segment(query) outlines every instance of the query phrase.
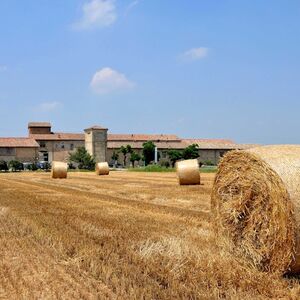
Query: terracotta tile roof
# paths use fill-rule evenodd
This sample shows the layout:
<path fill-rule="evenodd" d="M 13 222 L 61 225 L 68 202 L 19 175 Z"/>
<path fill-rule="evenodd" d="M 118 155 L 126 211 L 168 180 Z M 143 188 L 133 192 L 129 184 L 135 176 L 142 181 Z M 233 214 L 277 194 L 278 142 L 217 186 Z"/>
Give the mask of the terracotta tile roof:
<path fill-rule="evenodd" d="M 97 129 L 95 130 L 100 129 L 107 129 L 105 130 L 109 129 L 98 125 L 93 125 L 95 126 L 92 126 L 88 128 L 87 127 L 84 131 L 90 130 L 93 129 Z"/>
<path fill-rule="evenodd" d="M 198 144 L 199 149 L 218 149 L 223 150 L 244 149 L 248 149 L 259 145 L 251 144 L 237 144 L 233 141 L 229 139 L 180 139 L 177 135 L 159 134 L 108 134 L 108 149 L 117 149 L 124 145 L 128 144 L 137 149 L 143 149 L 143 143 L 150 140 L 154 142 L 158 149 L 176 149 L 181 150 L 194 143 Z M 31 134 L 30 137 L 38 141 L 40 140 L 47 141 L 45 140 L 54 141 L 61 141 L 65 140 L 72 141 L 80 141 L 84 142 L 85 138 L 85 134 L 75 133 L 64 133 L 56 132 L 58 133 L 44 134 Z M 90 128 L 103 129 L 102 127 L 98 126 L 94 126 Z"/>
<path fill-rule="evenodd" d="M 132 148 L 137 149 L 142 149 L 144 141 L 137 142 L 135 141 L 108 141 L 107 147 L 109 148 L 107 149 L 118 149 L 122 146 L 124 145 L 128 145 L 128 144 L 132 146 Z M 155 142 L 154 140 L 154 144 L 159 148 L 157 149 L 183 149 L 187 146 L 185 143 L 178 141 L 180 142 L 176 142 L 170 141 L 172 142 L 165 141 Z"/>
<path fill-rule="evenodd" d="M 252 144 L 237 144 L 232 141 L 233 140 L 219 139 L 187 139 L 183 140 L 187 145 L 196 144 L 198 145 L 199 149 L 217 149 L 224 150 L 247 149 L 255 147 L 260 145 Z"/>
<path fill-rule="evenodd" d="M 0 138 L 0 147 L 4 147 L 9 148 L 9 147 L 20 148 L 38 148 L 39 146 L 35 139 L 31 138 Z"/>
<path fill-rule="evenodd" d="M 226 143 L 216 142 L 214 143 L 205 141 L 205 142 L 198 143 L 199 149 L 222 150 L 248 149 L 251 148 L 258 146 L 259 145 L 249 144 L 242 144 Z M 191 140 L 184 140 L 176 142 L 162 141 L 158 142 L 154 142 L 158 149 L 176 149 L 181 150 L 194 143 L 189 141 Z M 126 142 L 120 141 L 108 141 L 108 149 L 119 149 L 121 146 L 129 144 L 130 145 L 135 149 L 142 149 L 143 147 L 143 143 L 145 142 L 127 141 Z"/>
<path fill-rule="evenodd" d="M 224 144 L 234 144 L 234 141 L 229 139 L 184 139 L 184 141 L 185 141 L 192 144 L 194 143 L 197 144 L 205 143 Z"/>
<path fill-rule="evenodd" d="M 75 141 L 84 141 L 85 139 L 84 134 L 72 133 L 52 133 L 50 134 L 32 134 L 29 136 L 33 138 L 36 140 L 40 140 L 47 141 L 45 140 L 54 141 L 68 140 Z"/>
<path fill-rule="evenodd" d="M 180 142 L 181 140 L 178 136 L 174 135 L 160 134 L 108 134 L 108 140 L 111 141 L 144 141 L 142 142 L 149 141 L 173 141 Z"/>
<path fill-rule="evenodd" d="M 51 127 L 51 123 L 47 122 L 29 122 L 28 124 L 28 128 L 31 127 Z"/>
<path fill-rule="evenodd" d="M 237 144 L 237 148 L 235 149 L 242 150 L 250 149 L 252 148 L 259 147 L 262 145 L 256 144 Z"/>

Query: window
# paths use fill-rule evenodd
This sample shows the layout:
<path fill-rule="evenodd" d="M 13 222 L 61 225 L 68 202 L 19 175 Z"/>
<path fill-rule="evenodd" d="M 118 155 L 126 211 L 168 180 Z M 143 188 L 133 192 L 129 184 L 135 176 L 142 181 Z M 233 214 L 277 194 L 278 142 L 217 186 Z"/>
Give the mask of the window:
<path fill-rule="evenodd" d="M 45 146 L 46 148 L 46 143 L 44 141 L 40 141 L 39 145 L 40 143 L 40 147 L 44 148 Z"/>
<path fill-rule="evenodd" d="M 61 145 L 61 149 L 64 149 L 65 147 L 64 143 L 62 141 Z"/>
<path fill-rule="evenodd" d="M 225 155 L 226 151 L 220 151 L 219 154 L 220 152 L 220 157 L 223 157 Z"/>
<path fill-rule="evenodd" d="M 74 144 L 72 142 L 70 145 L 70 150 L 74 150 Z"/>
<path fill-rule="evenodd" d="M 44 161 L 48 162 L 49 158 L 49 156 L 47 152 L 43 153 L 43 161 Z"/>

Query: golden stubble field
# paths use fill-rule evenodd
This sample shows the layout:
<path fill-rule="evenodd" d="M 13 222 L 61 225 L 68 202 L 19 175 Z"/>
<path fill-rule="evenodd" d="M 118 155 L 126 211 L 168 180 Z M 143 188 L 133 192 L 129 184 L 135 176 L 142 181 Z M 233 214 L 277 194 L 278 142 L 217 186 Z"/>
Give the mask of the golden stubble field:
<path fill-rule="evenodd" d="M 287 278 L 258 272 L 238 262 L 234 258 L 217 248 L 211 229 L 210 206 L 210 195 L 214 174 L 203 174 L 201 186 L 178 186 L 175 173 L 150 173 L 113 172 L 108 176 L 98 177 L 91 173 L 69 173 L 68 180 L 51 180 L 49 173 L 0 174 L 0 299 L 203 299 L 215 299 L 219 298 L 236 299 L 296 299 L 300 297 L 300 286 L 297 278 Z"/>

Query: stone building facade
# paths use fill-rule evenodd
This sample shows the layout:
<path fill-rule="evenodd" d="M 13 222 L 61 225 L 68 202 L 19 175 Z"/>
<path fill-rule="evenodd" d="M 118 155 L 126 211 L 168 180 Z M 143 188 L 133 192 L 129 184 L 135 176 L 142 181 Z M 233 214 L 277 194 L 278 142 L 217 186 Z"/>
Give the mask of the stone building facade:
<path fill-rule="evenodd" d="M 235 149 L 244 149 L 253 147 L 253 145 L 237 144 L 230 140 L 224 139 L 182 139 L 176 135 L 156 134 L 108 134 L 108 129 L 100 126 L 93 126 L 84 130 L 84 133 L 75 133 L 53 132 L 51 124 L 47 122 L 30 122 L 28 125 L 28 138 L 0 138 L 0 160 L 8 160 L 17 159 L 23 162 L 44 161 L 50 162 L 55 161 L 68 161 L 69 155 L 79 147 L 84 146 L 97 162 L 106 161 L 111 164 L 115 163 L 112 157 L 114 152 L 118 153 L 121 146 L 130 145 L 134 151 L 142 155 L 143 142 L 153 141 L 157 148 L 160 159 L 168 159 L 168 151 L 172 149 L 181 150 L 192 144 L 197 144 L 199 148 L 199 161 L 204 162 L 209 161 L 216 165 L 220 158 L 228 151 Z M 118 163 L 122 165 L 124 160 L 123 154 L 119 153 Z M 130 165 L 129 154 L 126 161 L 126 166 Z"/>
<path fill-rule="evenodd" d="M 107 161 L 107 133 L 108 129 L 107 128 L 103 128 L 99 126 L 94 126 L 84 130 L 85 132 L 85 147 L 89 154 L 93 156 L 96 162 L 103 162 Z"/>
<path fill-rule="evenodd" d="M 39 145 L 34 139 L 30 138 L 0 138 L 0 160 L 9 161 L 14 160 L 18 160 L 24 162 L 33 162 L 37 160 L 38 159 L 38 155 Z"/>

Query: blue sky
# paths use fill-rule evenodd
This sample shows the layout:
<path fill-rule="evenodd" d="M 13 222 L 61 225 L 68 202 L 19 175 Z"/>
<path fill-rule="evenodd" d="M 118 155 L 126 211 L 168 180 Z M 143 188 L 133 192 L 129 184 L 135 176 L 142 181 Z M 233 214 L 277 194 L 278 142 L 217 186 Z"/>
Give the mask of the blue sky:
<path fill-rule="evenodd" d="M 98 124 L 107 126 L 112 133 L 173 133 L 183 137 L 208 138 L 230 138 L 242 143 L 300 143 L 300 100 L 300 1 L 266 0 L 231 1 L 205 0 L 114 0 L 0 0 L 0 136 L 26 136 L 28 121 L 51 121 L 55 131 L 80 132 L 89 125 Z"/>

